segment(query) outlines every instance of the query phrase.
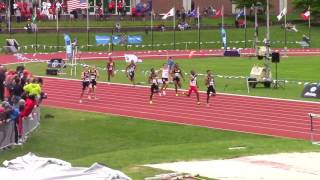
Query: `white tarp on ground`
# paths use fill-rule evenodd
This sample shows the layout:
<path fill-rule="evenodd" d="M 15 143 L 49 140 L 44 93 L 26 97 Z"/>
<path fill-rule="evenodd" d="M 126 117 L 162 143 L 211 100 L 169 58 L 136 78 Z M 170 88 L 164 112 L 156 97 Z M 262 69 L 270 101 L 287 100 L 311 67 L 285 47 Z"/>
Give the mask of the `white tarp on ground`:
<path fill-rule="evenodd" d="M 193 174 L 198 174 L 201 176 L 223 180 L 259 180 L 257 179 L 270 180 L 284 179 L 293 180 L 320 180 L 320 153 L 289 153 L 287 154 L 281 154 L 265 155 L 242 157 L 233 159 L 221 160 L 199 161 L 170 163 L 147 165 L 146 166 L 160 169 Z"/>
<path fill-rule="evenodd" d="M 87 168 L 81 167 L 72 167 L 71 164 L 65 161 L 53 158 L 45 158 L 36 156 L 32 152 L 25 155 L 12 160 L 3 162 L 4 167 L 0 167 L 0 179 L 3 180 L 60 180 L 64 179 L 71 180 L 89 180 L 132 180 L 122 172 L 115 170 L 111 169 L 98 163 L 94 163 L 91 167 Z"/>

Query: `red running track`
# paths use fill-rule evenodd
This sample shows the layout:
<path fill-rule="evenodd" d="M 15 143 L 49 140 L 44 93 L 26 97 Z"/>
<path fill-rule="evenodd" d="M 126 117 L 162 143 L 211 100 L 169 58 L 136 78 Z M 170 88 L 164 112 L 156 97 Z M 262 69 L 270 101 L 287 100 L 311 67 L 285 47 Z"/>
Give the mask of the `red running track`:
<path fill-rule="evenodd" d="M 259 134 L 310 140 L 310 120 L 307 114 L 311 112 L 316 113 L 320 113 L 320 103 L 303 102 L 251 97 L 220 94 L 212 99 L 211 107 L 206 107 L 204 103 L 197 106 L 195 96 L 188 97 L 182 96 L 176 97 L 173 91 L 168 90 L 167 96 L 155 96 L 154 100 L 154 104 L 150 105 L 149 100 L 150 89 L 143 87 L 134 87 L 126 85 L 102 83 L 98 84 L 97 92 L 98 100 L 91 100 L 85 99 L 83 103 L 79 104 L 79 94 L 81 86 L 81 82 L 76 80 L 70 80 L 51 78 L 46 78 L 44 89 L 48 94 L 48 98 L 43 104 L 53 107 L 73 109 L 95 112 L 107 113 L 151 120 L 176 123 L 220 129 Z M 316 124 L 315 128 L 316 138 L 320 138 L 320 126 Z M 205 102 L 205 94 L 201 93 L 201 101 Z"/>
<path fill-rule="evenodd" d="M 137 55 L 140 59 L 164 59 L 168 56 L 172 56 L 175 58 L 189 59 L 190 54 L 192 51 L 192 57 L 212 57 L 216 56 L 220 57 L 223 56 L 223 50 L 219 49 L 208 49 L 204 50 L 160 50 L 150 51 L 146 50 L 138 51 L 114 51 L 111 55 L 114 59 L 119 60 L 123 60 L 124 54 L 133 54 Z M 35 60 L 44 61 L 54 58 L 62 58 L 62 59 L 66 58 L 65 52 L 57 52 L 53 53 L 26 53 L 21 55 L 26 58 L 25 61 Z M 297 48 L 288 49 L 287 56 L 320 56 L 320 48 L 313 48 L 305 49 Z M 82 52 L 77 55 L 78 59 L 87 60 L 106 60 L 109 56 L 109 52 Z M 23 60 L 13 55 L 0 55 L 0 64 L 6 64 L 10 63 L 23 62 Z M 253 55 L 256 50 L 248 48 L 241 51 L 242 54 L 247 55 Z M 279 50 L 283 55 L 284 53 L 282 49 L 272 49 L 275 50 Z"/>

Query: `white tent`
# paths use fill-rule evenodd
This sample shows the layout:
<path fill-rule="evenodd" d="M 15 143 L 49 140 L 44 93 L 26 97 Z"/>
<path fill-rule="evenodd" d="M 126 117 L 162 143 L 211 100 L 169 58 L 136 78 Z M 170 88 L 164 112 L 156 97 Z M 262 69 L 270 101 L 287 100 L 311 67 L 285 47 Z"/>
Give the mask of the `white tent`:
<path fill-rule="evenodd" d="M 36 156 L 32 153 L 29 153 L 24 156 L 18 157 L 12 160 L 3 162 L 4 167 L 0 167 L 1 180 L 58 180 L 76 180 L 115 180 L 132 180 L 123 173 L 119 171 L 111 169 L 101 164 L 95 163 L 88 168 L 80 167 L 72 167 L 70 163 L 65 161 L 53 158 L 45 158 Z"/>

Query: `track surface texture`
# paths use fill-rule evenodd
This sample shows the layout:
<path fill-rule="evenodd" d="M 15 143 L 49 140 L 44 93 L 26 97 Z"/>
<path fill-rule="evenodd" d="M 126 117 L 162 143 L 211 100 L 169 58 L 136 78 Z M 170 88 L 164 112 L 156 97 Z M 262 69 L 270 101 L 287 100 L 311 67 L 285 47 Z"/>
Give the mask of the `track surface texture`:
<path fill-rule="evenodd" d="M 209 49 L 205 50 L 160 50 L 150 51 L 146 50 L 138 51 L 115 51 L 111 53 L 107 52 L 79 52 L 76 57 L 80 60 L 104 60 L 108 59 L 109 55 L 113 57 L 116 60 L 124 60 L 124 54 L 133 54 L 137 55 L 140 59 L 154 59 L 165 58 L 169 56 L 176 58 L 185 59 L 189 59 L 191 54 L 192 57 L 222 57 L 224 50 L 218 49 Z M 5 64 L 28 61 L 46 61 L 52 58 L 61 58 L 65 60 L 66 56 L 65 52 L 60 52 L 56 53 L 24 53 L 19 55 L 0 55 L 0 64 Z M 320 55 L 320 48 L 300 49 L 298 48 L 296 49 L 293 48 L 288 50 L 286 54 L 282 49 L 272 49 L 277 50 L 283 55 L 294 56 L 313 56 Z M 247 56 L 253 56 L 255 53 L 255 49 L 248 49 L 250 48 L 241 50 L 241 54 Z"/>
<path fill-rule="evenodd" d="M 150 105 L 149 100 L 150 88 L 142 87 L 135 87 L 127 85 L 100 83 L 97 89 L 97 94 L 98 100 L 94 100 L 84 99 L 84 103 L 79 103 L 79 94 L 81 87 L 81 82 L 76 80 L 69 80 L 53 78 L 46 78 L 44 89 L 49 94 L 49 98 L 45 101 L 45 105 L 54 107 L 75 109 L 134 117 L 151 120 L 177 123 L 221 129 L 284 137 L 303 139 L 310 140 L 310 120 L 307 114 L 311 112 L 320 113 L 320 103 L 315 103 L 270 99 L 253 97 L 239 96 L 219 94 L 215 97 L 211 98 L 211 103 L 208 108 L 205 103 L 206 94 L 200 93 L 202 105 L 197 105 L 195 95 L 188 97 L 183 95 L 176 97 L 174 91 L 168 90 L 166 96 L 161 96 L 156 95 L 154 99 L 154 104 Z M 315 125 L 315 130 L 317 137 L 320 136 L 320 127 Z"/>
<path fill-rule="evenodd" d="M 101 83 L 98 84 L 97 93 L 98 100 L 91 100 L 85 99 L 83 103 L 79 104 L 79 98 L 81 87 L 81 81 L 53 78 L 45 78 L 44 90 L 48 93 L 49 97 L 43 104 L 52 107 L 74 109 L 95 112 L 108 113 L 151 120 L 191 125 L 259 134 L 301 139 L 310 140 L 310 119 L 307 113 L 315 113 L 320 114 L 320 103 L 306 102 L 242 96 L 223 94 L 219 94 L 215 97 L 211 98 L 211 103 L 209 107 L 205 107 L 205 103 L 206 94 L 202 93 L 200 94 L 202 105 L 196 105 L 196 99 L 194 94 L 190 97 L 180 96 L 176 97 L 174 91 L 167 90 L 167 96 L 155 96 L 153 105 L 149 105 L 150 88 L 142 87 L 134 87 L 126 85 Z M 192 51 L 193 57 L 201 57 L 222 56 L 223 51 L 218 49 L 216 50 L 205 50 L 195 51 L 173 50 L 145 51 L 113 52 L 112 55 L 115 59 L 123 60 L 123 54 L 134 54 L 143 59 L 165 58 L 168 56 L 175 56 L 175 58 L 183 58 L 187 60 Z M 4 55 L 0 56 L 0 64 L 8 64 L 12 63 L 48 60 L 52 58 L 65 58 L 65 53 L 61 52 L 59 53 L 40 53 L 16 55 Z M 297 56 L 320 55 L 320 49 L 291 49 L 287 52 L 289 56 Z M 99 59 L 104 60 L 108 57 L 109 53 L 101 52 L 83 52 L 78 55 L 80 59 Z M 320 121 L 317 120 L 314 127 L 315 138 L 320 140 Z M 251 53 L 253 49 L 245 49 L 242 53 Z"/>

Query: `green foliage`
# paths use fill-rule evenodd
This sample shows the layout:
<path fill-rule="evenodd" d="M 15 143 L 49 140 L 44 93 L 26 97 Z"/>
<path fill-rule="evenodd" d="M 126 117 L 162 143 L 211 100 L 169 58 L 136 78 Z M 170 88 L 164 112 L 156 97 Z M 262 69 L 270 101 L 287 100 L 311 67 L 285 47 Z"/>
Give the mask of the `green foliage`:
<path fill-rule="evenodd" d="M 320 61 L 318 57 L 289 57 L 287 58 L 281 58 L 281 61 L 278 65 L 278 78 L 290 81 L 297 81 L 296 83 L 286 83 L 285 88 L 274 89 L 272 88 L 262 88 L 263 86 L 259 85 L 259 88 L 251 89 L 249 95 L 256 96 L 273 97 L 280 98 L 306 100 L 319 101 L 319 99 L 308 99 L 300 97 L 304 82 L 319 82 L 320 74 L 317 73 L 320 66 Z M 216 58 L 210 57 L 212 58 L 197 58 L 185 60 L 186 59 L 176 59 L 175 62 L 179 64 L 183 71 L 187 73 L 194 69 L 198 74 L 203 74 L 210 68 L 216 75 L 233 76 L 242 76 L 246 77 L 249 76 L 251 68 L 255 64 L 263 63 L 255 58 L 240 58 L 220 57 Z M 226 78 L 216 77 L 217 92 L 221 92 L 248 95 L 245 79 L 235 78 Z M 138 63 L 138 70 L 136 74 L 136 82 L 138 82 L 142 85 L 149 85 L 146 83 L 147 75 L 143 72 L 148 71 L 152 68 L 159 69 L 166 60 L 163 57 L 163 60 L 146 60 L 142 63 Z M 47 65 L 46 63 L 29 63 L 25 65 L 32 73 L 44 76 Z M 112 80 L 112 82 L 125 83 L 130 83 L 124 73 L 118 72 Z M 95 64 L 96 66 L 104 68 L 105 66 L 105 61 L 81 61 L 78 63 L 83 63 L 91 65 Z M 201 90 L 205 90 L 206 88 L 204 84 L 204 76 L 199 76 L 199 85 Z M 117 61 L 117 68 L 120 70 L 124 70 L 126 65 L 124 61 Z M 100 77 L 99 81 L 106 81 L 106 72 L 102 70 L 100 72 L 101 77 Z M 60 77 L 71 78 L 75 78 L 69 74 L 70 69 L 66 69 L 67 75 L 60 75 Z M 183 89 L 188 88 L 188 82 L 187 80 L 183 82 Z M 272 72 L 274 78 L 275 76 L 275 65 L 272 63 Z M 81 68 L 77 68 L 79 72 L 76 74 L 80 75 Z M 10 66 L 8 68 L 16 69 L 14 66 Z M 79 75 L 76 79 L 80 79 Z M 299 86 L 298 82 L 302 82 Z M 174 87 L 170 83 L 170 87 Z"/>
<path fill-rule="evenodd" d="M 202 159 L 220 159 L 259 154 L 266 154 L 284 152 L 302 152 L 319 151 L 319 147 L 313 145 L 309 142 L 300 140 L 285 139 L 219 130 L 166 123 L 162 123 L 124 117 L 120 117 L 101 114 L 43 107 L 41 113 L 41 127 L 30 136 L 27 143 L 22 146 L 17 146 L 12 149 L 2 152 L 1 151 L 0 162 L 10 159 L 32 152 L 40 156 L 59 158 L 70 162 L 75 166 L 88 166 L 95 162 L 99 162 L 105 164 L 109 167 L 123 171 L 135 180 L 140 180 L 161 173 L 161 171 L 149 168 L 143 167 L 144 164 Z M 227 148 L 237 146 L 246 146 L 245 150 L 232 151 Z M 53 118 L 47 118 L 50 114 Z"/>
<path fill-rule="evenodd" d="M 311 18 L 317 17 L 320 16 L 320 0 L 293 0 L 293 4 L 296 9 L 301 10 L 301 12 L 308 9 L 310 6 L 311 14 Z"/>

